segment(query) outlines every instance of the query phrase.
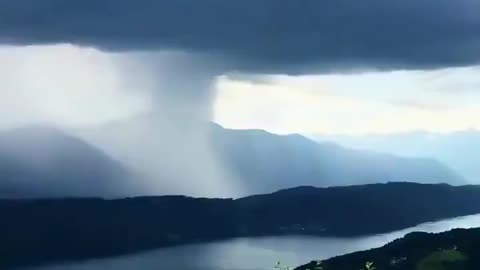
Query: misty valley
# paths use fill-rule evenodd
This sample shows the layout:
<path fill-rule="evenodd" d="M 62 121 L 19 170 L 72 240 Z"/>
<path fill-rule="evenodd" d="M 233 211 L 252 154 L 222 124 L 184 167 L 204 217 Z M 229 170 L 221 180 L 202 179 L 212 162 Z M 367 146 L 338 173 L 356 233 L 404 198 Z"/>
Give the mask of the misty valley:
<path fill-rule="evenodd" d="M 237 197 L 273 192 L 281 189 L 303 186 L 323 187 L 406 181 L 422 183 L 445 183 L 453 185 L 468 185 L 471 180 L 464 177 L 457 171 L 431 157 L 406 157 L 364 150 L 354 150 L 329 142 L 318 143 L 300 135 L 277 135 L 260 130 L 231 130 L 212 123 L 204 123 L 208 132 L 198 139 L 192 139 L 193 133 L 186 137 L 177 134 L 174 139 L 168 134 L 160 134 L 152 138 L 151 134 L 158 134 L 152 126 L 155 122 L 154 115 L 145 115 L 140 117 L 93 128 L 72 131 L 44 125 L 35 125 L 14 129 L 0 133 L 0 173 L 4 181 L 0 182 L 0 196 L 4 198 L 87 197 L 119 198 L 129 196 L 156 195 L 182 195 L 206 197 Z M 202 147 L 191 146 L 198 143 Z"/>

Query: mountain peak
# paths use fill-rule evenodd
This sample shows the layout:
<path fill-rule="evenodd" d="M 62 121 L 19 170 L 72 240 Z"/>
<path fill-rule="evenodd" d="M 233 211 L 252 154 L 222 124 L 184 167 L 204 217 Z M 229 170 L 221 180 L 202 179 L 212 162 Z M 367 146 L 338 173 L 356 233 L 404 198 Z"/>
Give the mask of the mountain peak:
<path fill-rule="evenodd" d="M 0 134 L 0 176 L 2 180 L 0 184 L 0 197 L 41 197 L 100 196 L 111 196 L 115 193 L 125 195 L 125 180 L 131 176 L 128 170 L 120 163 L 112 159 L 102 151 L 76 137 L 70 135 L 58 128 L 44 125 L 33 125 L 7 131 Z"/>

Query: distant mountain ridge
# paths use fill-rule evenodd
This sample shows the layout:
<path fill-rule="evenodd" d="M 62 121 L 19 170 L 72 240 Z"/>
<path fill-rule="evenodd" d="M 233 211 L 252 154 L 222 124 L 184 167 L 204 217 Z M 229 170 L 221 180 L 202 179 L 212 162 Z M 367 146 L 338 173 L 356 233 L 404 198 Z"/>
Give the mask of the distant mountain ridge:
<path fill-rule="evenodd" d="M 229 130 L 211 123 L 208 139 L 212 150 L 228 171 L 232 172 L 248 190 L 247 194 L 268 193 L 275 190 L 297 186 L 332 186 L 401 181 L 428 183 L 447 183 L 456 185 L 465 183 L 464 179 L 442 164 L 432 159 L 412 158 L 400 158 L 392 155 L 346 149 L 332 143 L 317 143 L 299 135 L 280 136 L 260 130 Z M 106 148 L 98 148 L 99 144 L 91 144 L 60 129 L 37 125 L 4 132 L 0 134 L 0 198 L 71 197 L 121 197 L 135 195 L 166 195 L 169 189 L 162 188 L 163 178 L 155 179 L 155 188 L 142 181 L 143 176 L 127 165 L 129 160 L 116 161 L 107 150 L 116 148 L 115 143 Z M 116 138 L 122 138 L 130 134 L 114 129 Z M 152 162 L 152 167 L 156 165 L 154 159 L 149 161 L 133 155 L 125 155 L 131 159 L 140 158 L 140 161 Z M 115 140 L 105 140 L 101 143 L 107 143 Z M 188 150 L 183 149 L 184 153 L 188 154 Z"/>
<path fill-rule="evenodd" d="M 353 136 L 337 135 L 326 136 L 320 135 L 312 136 L 316 141 L 321 142 L 325 141 L 338 143 L 343 146 L 361 150 L 366 150 L 387 153 L 405 157 L 413 157 L 434 158 L 453 169 L 459 173 L 472 183 L 480 182 L 480 166 L 478 166 L 478 160 L 480 160 L 480 131 L 472 129 L 442 134 L 423 131 L 401 133 L 397 134 Z"/>
<path fill-rule="evenodd" d="M 456 187 L 440 184 L 390 183 L 343 187 L 322 188 L 302 187 L 284 190 L 270 194 L 258 195 L 237 199 L 211 199 L 176 196 L 144 197 L 111 200 L 95 199 L 4 200 L 0 200 L 0 239 L 1 269 L 63 261 L 105 257 L 175 245 L 201 242 L 231 238 L 280 235 L 357 236 L 394 231 L 411 227 L 424 222 L 480 213 L 480 186 L 464 186 Z"/>
<path fill-rule="evenodd" d="M 0 133 L 0 198 L 36 198 L 69 197 L 121 197 L 131 193 L 134 189 L 130 182 L 130 172 L 119 162 L 112 159 L 101 151 L 81 140 L 69 135 L 56 128 L 44 126 L 29 126 Z"/>
<path fill-rule="evenodd" d="M 236 130 L 226 129 L 214 123 L 206 123 L 209 127 L 209 133 L 204 139 L 215 157 L 220 161 L 221 166 L 234 176 L 246 190 L 246 194 L 265 193 L 280 189 L 302 185 L 325 186 L 351 185 L 395 181 L 407 181 L 425 183 L 447 183 L 455 185 L 466 184 L 465 179 L 456 172 L 432 158 L 403 158 L 388 154 L 378 154 L 373 152 L 353 150 L 345 148 L 333 143 L 318 143 L 300 135 L 281 136 L 261 130 Z M 149 132 L 148 115 L 121 121 L 92 129 L 79 131 L 80 136 L 126 163 L 143 164 L 150 161 L 141 156 L 133 154 L 122 148 L 138 149 L 142 146 L 138 142 L 151 140 L 150 136 L 156 132 Z M 129 137 L 136 137 L 136 142 L 129 142 Z M 143 130 L 143 135 L 138 131 Z M 156 165 L 152 163 L 149 167 Z"/>
<path fill-rule="evenodd" d="M 331 186 L 365 184 L 371 183 L 403 181 L 426 183 L 436 183 L 463 184 L 467 183 L 464 178 L 443 164 L 432 158 L 404 158 L 388 154 L 377 153 L 370 151 L 362 151 L 345 148 L 337 144 L 329 142 L 318 143 L 300 135 L 288 135 L 284 136 L 272 134 L 262 130 L 233 130 L 225 129 L 217 125 L 212 125 L 212 146 L 226 162 L 227 166 L 251 185 L 256 185 L 258 192 L 269 192 L 273 190 L 301 185 L 322 186 Z"/>

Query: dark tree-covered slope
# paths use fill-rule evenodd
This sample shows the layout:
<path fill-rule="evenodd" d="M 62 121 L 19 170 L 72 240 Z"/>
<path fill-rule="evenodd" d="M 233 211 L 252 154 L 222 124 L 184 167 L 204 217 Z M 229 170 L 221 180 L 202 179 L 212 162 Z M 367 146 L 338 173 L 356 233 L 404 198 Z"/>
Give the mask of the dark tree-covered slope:
<path fill-rule="evenodd" d="M 272 194 L 253 196 L 235 200 L 229 199 L 206 199 L 177 196 L 145 197 L 112 200 L 98 199 L 4 200 L 0 200 L 0 255 L 0 269 L 16 266 L 115 255 L 180 244 L 230 238 L 234 237 L 291 234 L 306 234 L 328 236 L 351 236 L 385 232 L 410 227 L 424 222 L 470 214 L 480 213 L 480 186 L 453 187 L 448 185 L 438 185 L 403 183 L 390 183 L 359 186 L 326 188 L 301 187 L 277 192 Z"/>
<path fill-rule="evenodd" d="M 411 233 L 380 248 L 350 254 L 333 258 L 326 260 L 321 264 L 324 270 L 341 270 L 364 269 L 366 262 L 373 262 L 377 270 L 480 270 L 480 228 L 478 229 L 457 229 L 447 232 L 435 234 L 423 233 Z M 316 262 L 305 265 L 295 269 L 300 270 L 312 269 Z"/>

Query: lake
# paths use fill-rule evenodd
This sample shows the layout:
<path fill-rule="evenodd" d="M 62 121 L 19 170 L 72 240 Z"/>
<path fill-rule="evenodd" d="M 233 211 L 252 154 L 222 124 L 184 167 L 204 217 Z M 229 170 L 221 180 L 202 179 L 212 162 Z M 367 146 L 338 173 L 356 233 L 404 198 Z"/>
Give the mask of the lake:
<path fill-rule="evenodd" d="M 412 228 L 385 234 L 353 238 L 334 238 L 303 236 L 292 236 L 249 238 L 241 238 L 209 243 L 189 245 L 162 249 L 131 255 L 102 259 L 90 260 L 76 263 L 64 264 L 33 268 L 27 270 L 159 270 L 272 270 L 274 264 L 279 260 L 291 266 L 297 266 L 308 262 L 314 259 L 322 259 L 334 256 L 381 246 L 412 231 L 440 232 L 456 228 L 465 228 L 480 227 L 480 215 L 473 215 L 424 224 Z"/>

